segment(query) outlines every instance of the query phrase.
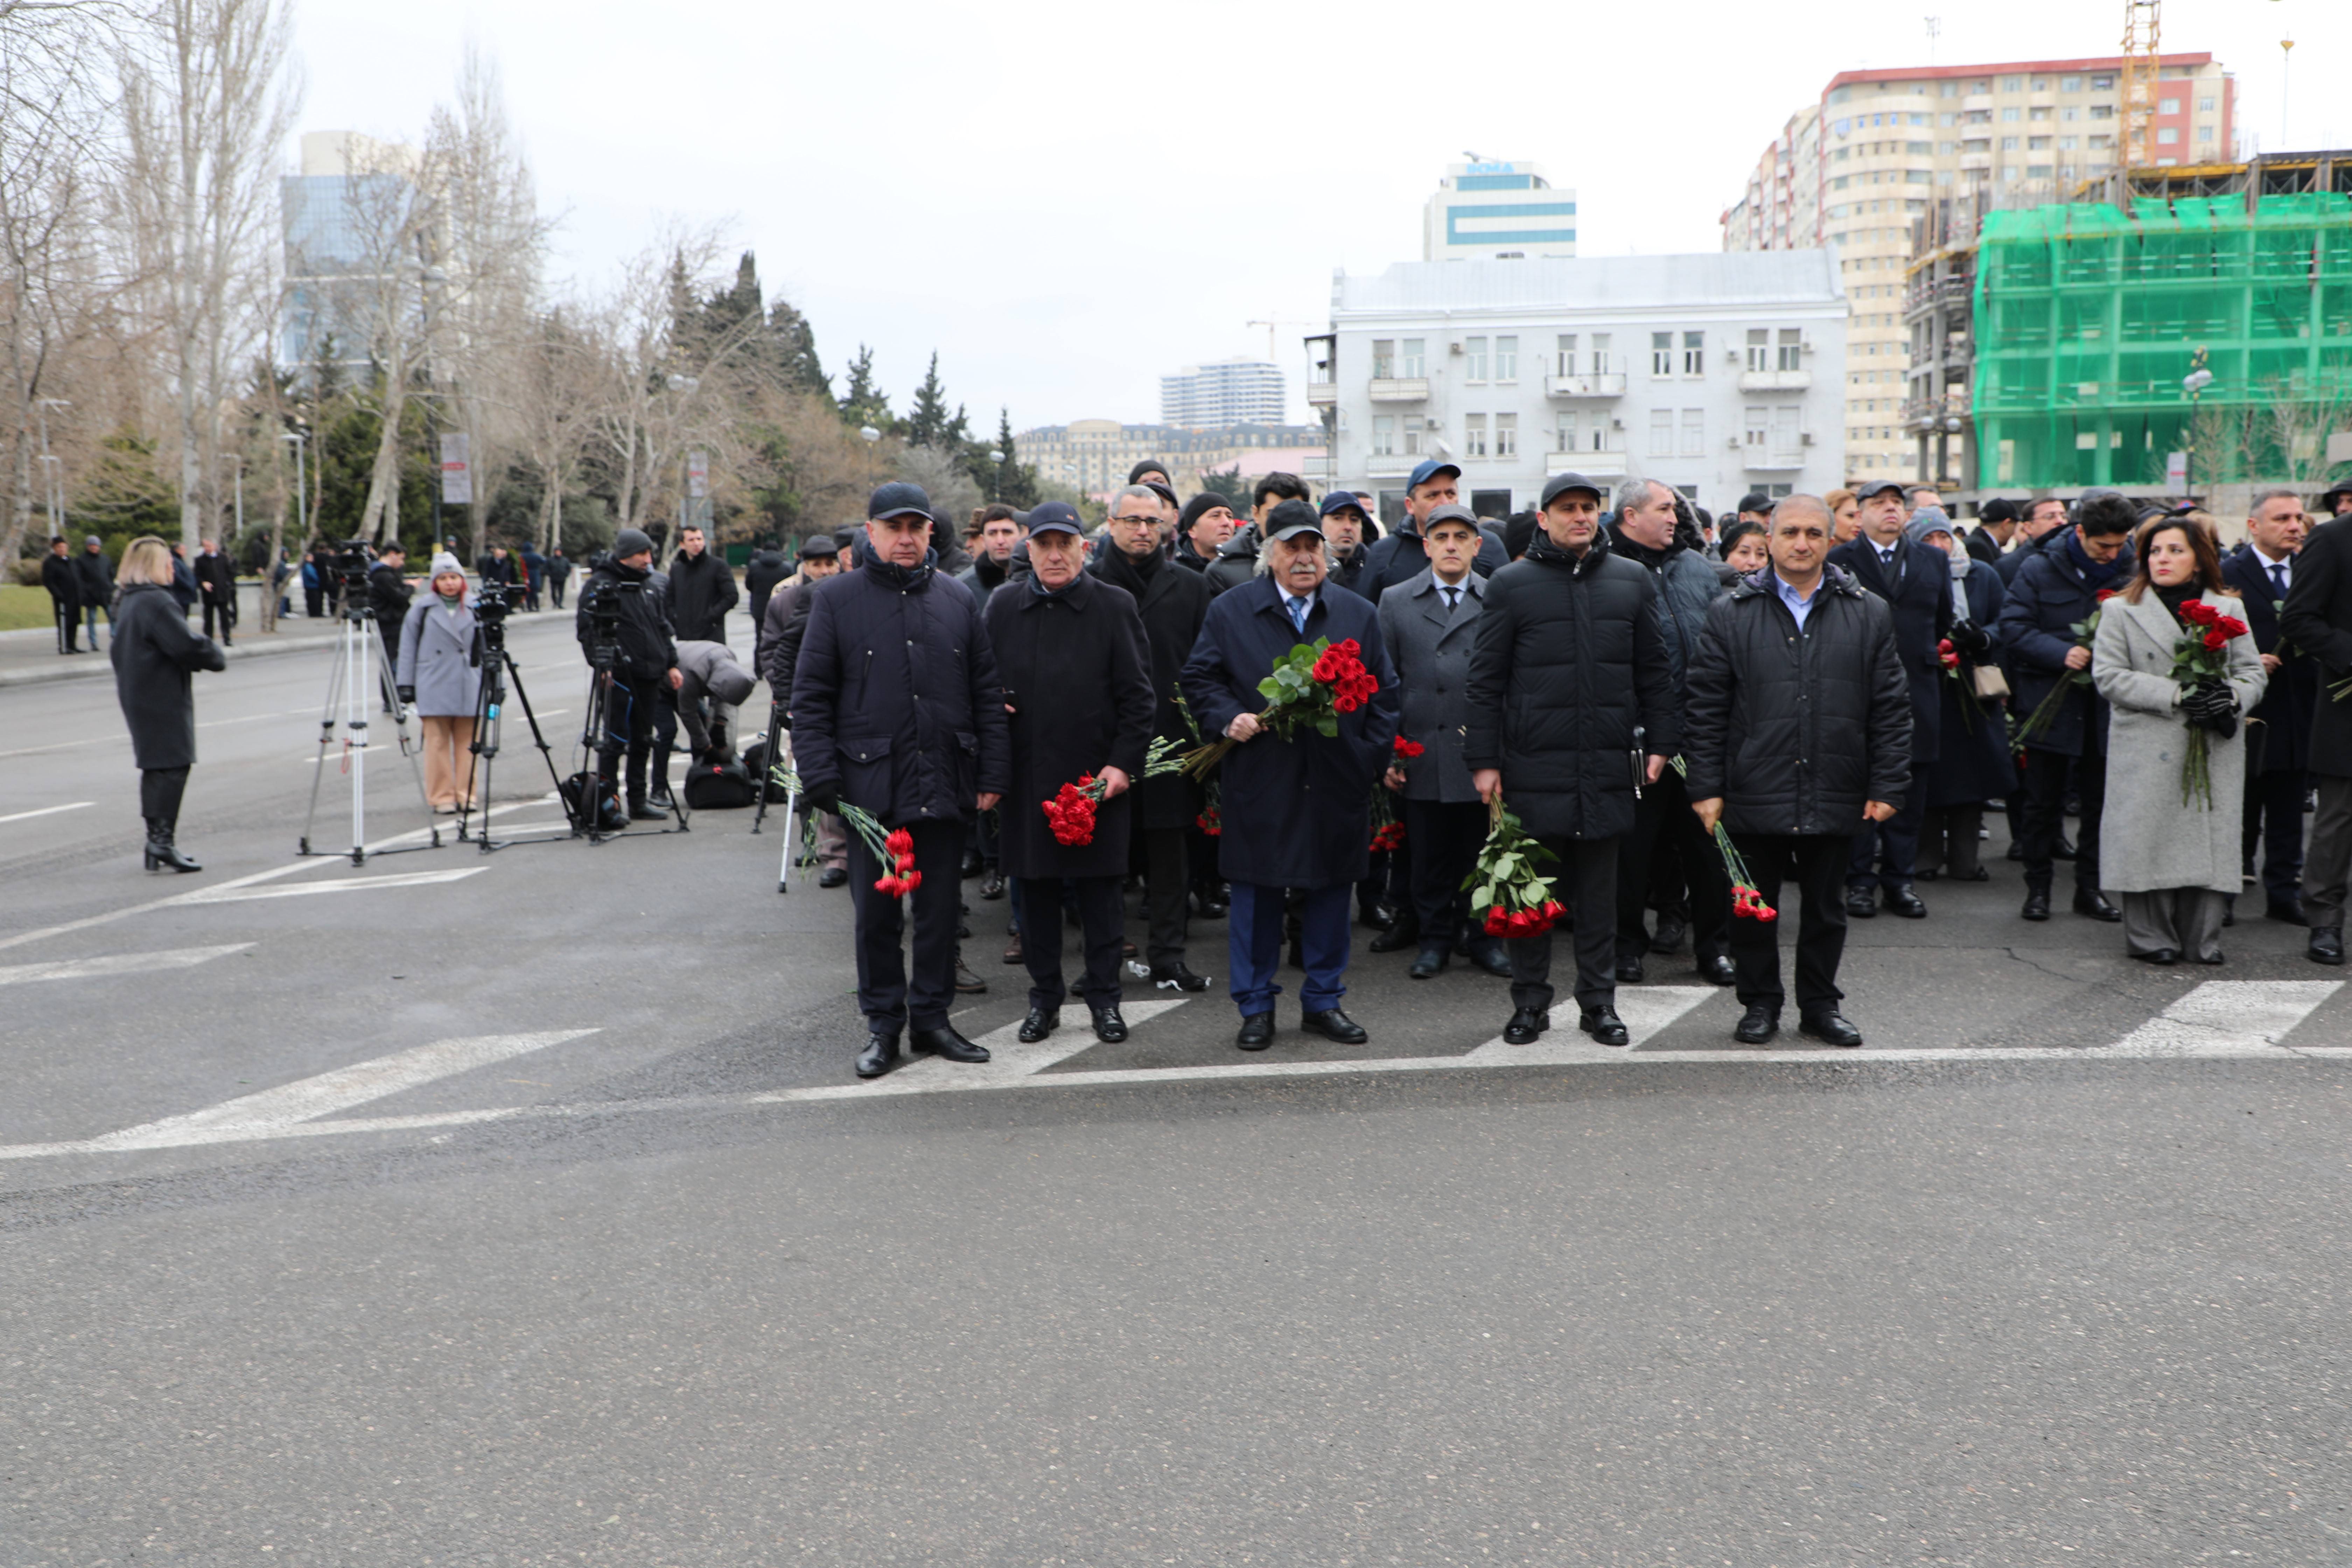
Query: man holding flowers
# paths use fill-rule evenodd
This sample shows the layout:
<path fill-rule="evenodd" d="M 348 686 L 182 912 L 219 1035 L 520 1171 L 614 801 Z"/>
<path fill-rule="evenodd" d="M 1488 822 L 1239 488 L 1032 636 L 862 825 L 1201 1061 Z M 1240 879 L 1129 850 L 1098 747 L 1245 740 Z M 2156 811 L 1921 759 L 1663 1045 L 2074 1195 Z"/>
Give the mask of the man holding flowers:
<path fill-rule="evenodd" d="M 1271 509 L 1256 577 L 1216 598 L 1181 673 L 1183 693 L 1203 735 L 1220 736 L 1195 765 L 1222 767 L 1220 868 L 1234 889 L 1229 921 L 1230 990 L 1243 1018 L 1235 1044 L 1248 1051 L 1270 1046 L 1286 888 L 1302 890 L 1303 1029 L 1342 1044 L 1362 1044 L 1368 1034 L 1339 1007 L 1349 955 L 1349 908 L 1353 888 L 1368 870 L 1370 792 L 1388 764 L 1399 724 L 1396 683 L 1371 603 L 1331 583 L 1318 517 L 1306 502 L 1292 500 Z"/>

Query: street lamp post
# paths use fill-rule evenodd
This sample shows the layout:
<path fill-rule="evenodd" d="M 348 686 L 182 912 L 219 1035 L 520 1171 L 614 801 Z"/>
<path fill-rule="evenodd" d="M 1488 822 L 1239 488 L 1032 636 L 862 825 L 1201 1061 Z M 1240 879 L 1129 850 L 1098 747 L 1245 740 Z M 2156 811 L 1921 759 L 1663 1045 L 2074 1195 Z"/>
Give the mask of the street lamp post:
<path fill-rule="evenodd" d="M 1004 456 L 1000 449 L 992 448 L 987 455 L 991 466 L 990 501 L 993 503 L 1001 500 L 1001 467 Z"/>
<path fill-rule="evenodd" d="M 682 442 L 679 450 L 681 489 L 677 531 L 680 538 L 689 519 L 691 503 L 690 456 Z M 699 378 L 692 376 L 674 374 L 667 376 L 666 384 L 672 393 L 678 395 L 681 406 L 698 390 Z"/>
<path fill-rule="evenodd" d="M 874 453 L 882 433 L 870 424 L 860 427 L 857 433 L 867 447 L 867 477 L 869 492 L 874 487 Z"/>
<path fill-rule="evenodd" d="M 279 439 L 294 445 L 297 466 L 297 483 L 295 489 L 297 514 L 304 543 L 308 542 L 309 521 L 305 457 L 307 446 L 307 432 L 289 431 L 279 433 Z"/>
<path fill-rule="evenodd" d="M 2183 479 L 2184 500 L 2193 494 L 2194 481 L 2193 470 L 2196 433 L 2195 425 L 2201 392 L 2216 379 L 2207 366 L 2208 350 L 2202 344 L 2194 351 L 2191 371 L 2182 378 L 2182 385 L 2189 399 L 2190 418 L 2183 444 Z"/>
<path fill-rule="evenodd" d="M 46 410 L 50 407 L 68 409 L 73 406 L 69 400 L 51 398 L 37 399 L 37 416 L 40 425 L 41 458 L 45 470 L 45 499 L 50 517 L 52 537 L 63 536 L 65 523 L 61 461 L 50 454 L 46 422 Z"/>

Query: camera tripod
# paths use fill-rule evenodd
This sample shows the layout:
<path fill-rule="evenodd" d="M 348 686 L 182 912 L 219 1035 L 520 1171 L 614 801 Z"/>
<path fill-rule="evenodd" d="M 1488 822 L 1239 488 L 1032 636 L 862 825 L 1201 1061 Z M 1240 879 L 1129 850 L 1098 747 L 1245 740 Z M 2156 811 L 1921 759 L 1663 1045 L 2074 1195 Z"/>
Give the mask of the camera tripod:
<path fill-rule="evenodd" d="M 616 735 L 611 729 L 612 697 L 617 688 L 625 703 L 635 700 L 607 664 L 592 663 L 592 674 L 581 741 L 585 751 L 578 810 L 572 816 L 572 837 L 583 837 L 599 844 L 613 838 L 691 831 L 683 788 L 670 792 L 675 826 L 658 829 L 606 828 L 602 816 L 606 790 L 613 789 L 618 797 L 617 780 L 601 773 L 604 742 L 618 738 L 624 758 L 628 748 L 626 722 Z M 650 773 L 653 749 L 649 742 L 647 763 Z"/>
<path fill-rule="evenodd" d="M 506 647 L 501 628 L 477 626 L 471 663 L 482 671 L 473 721 L 469 753 L 478 760 L 478 775 L 462 793 L 457 828 L 460 842 L 467 838 L 474 801 L 479 801 L 480 826 L 475 837 L 483 854 L 515 843 L 552 841 L 547 838 L 496 840 L 491 836 L 491 784 L 494 761 L 499 752 L 506 685 L 510 680 L 530 731 L 532 743 L 541 752 L 561 799 L 562 780 L 511 653 Z"/>
<path fill-rule="evenodd" d="M 312 855 L 311 837 L 328 753 L 334 742 L 339 710 L 344 731 L 344 766 L 351 782 L 352 846 L 349 853 L 353 866 L 363 865 L 369 855 L 365 837 L 365 758 L 369 749 L 370 705 L 380 696 L 392 714 L 402 753 L 408 759 L 429 824 L 432 807 L 425 788 L 419 754 L 412 746 L 406 726 L 407 711 L 398 694 L 395 674 L 378 627 L 360 591 L 348 587 L 341 596 L 336 658 L 322 719 L 312 787 L 299 854 Z M 442 846 L 438 825 L 429 828 L 429 844 L 376 850 L 377 855 Z"/>

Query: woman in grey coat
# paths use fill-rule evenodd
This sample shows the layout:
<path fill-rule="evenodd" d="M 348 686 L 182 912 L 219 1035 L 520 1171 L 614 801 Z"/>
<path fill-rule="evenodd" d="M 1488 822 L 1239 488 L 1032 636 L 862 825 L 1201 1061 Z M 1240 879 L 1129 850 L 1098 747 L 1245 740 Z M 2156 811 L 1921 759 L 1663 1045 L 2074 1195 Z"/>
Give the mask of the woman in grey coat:
<path fill-rule="evenodd" d="M 226 656 L 217 645 L 188 626 L 185 612 L 173 593 L 174 560 L 163 542 L 149 535 L 131 542 L 118 573 L 120 594 L 114 612 L 110 653 L 120 700 L 142 776 L 142 809 L 146 826 L 144 868 L 192 873 L 202 868 L 175 847 L 176 820 L 196 751 L 191 673 L 226 668 Z"/>
<path fill-rule="evenodd" d="M 426 794 L 436 815 L 474 806 L 472 730 L 482 675 L 474 659 L 477 622 L 463 568 L 455 556 L 443 552 L 432 557 L 430 590 L 409 607 L 401 628 L 395 677 L 404 700 L 413 704 L 422 721 Z"/>
<path fill-rule="evenodd" d="M 2241 888 L 2244 745 L 2241 719 L 2260 700 L 2266 679 L 2252 637 L 2241 635 L 2226 644 L 2227 676 L 2183 683 L 2172 676 L 2175 650 L 2190 626 L 2179 613 L 2183 603 L 2199 599 L 2234 615 L 2239 596 L 2226 586 L 2213 545 L 2202 529 L 2183 520 L 2159 519 L 2141 528 L 2134 544 L 2138 568 L 2127 588 L 2103 606 L 2093 647 L 2092 681 L 2112 711 L 2100 870 L 2102 889 L 2121 906 L 2130 956 L 2168 965 L 2187 955 L 2211 965 L 2224 962 L 2219 941 L 2228 896 Z M 2184 802 L 2183 767 L 2192 727 L 2204 732 L 2210 787 Z"/>

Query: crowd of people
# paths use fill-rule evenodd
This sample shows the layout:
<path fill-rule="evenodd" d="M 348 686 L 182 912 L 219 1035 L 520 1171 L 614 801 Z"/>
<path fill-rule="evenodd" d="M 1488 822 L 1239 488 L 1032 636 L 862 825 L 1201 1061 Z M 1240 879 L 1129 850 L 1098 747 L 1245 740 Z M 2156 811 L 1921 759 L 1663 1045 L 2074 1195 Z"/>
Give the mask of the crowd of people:
<path fill-rule="evenodd" d="M 1552 476 L 1532 511 L 1490 520 L 1461 505 L 1458 469 L 1434 458 L 1414 469 L 1392 528 L 1370 495 L 1268 473 L 1243 496 L 1179 496 L 1165 468 L 1141 464 L 1093 531 L 1066 503 L 982 508 L 957 530 L 909 483 L 877 487 L 864 522 L 753 556 L 742 583 L 690 525 L 665 570 L 647 534 L 629 528 L 590 564 L 574 621 L 586 650 L 603 605 L 605 731 L 588 738 L 605 792 L 584 804 L 600 832 L 668 816 L 674 749 L 712 789 L 789 760 L 803 793 L 822 887 L 848 887 L 855 910 L 864 1077 L 889 1072 L 906 1042 L 958 1062 L 987 1059 L 948 1019 L 954 995 L 987 988 L 967 961 L 966 882 L 1007 911 L 1006 962 L 1028 972 L 1024 1041 L 1054 1033 L 1073 988 L 1099 1039 L 1123 1039 L 1125 975 L 1178 994 L 1209 990 L 1192 927 L 1221 919 L 1241 1050 L 1272 1044 L 1285 966 L 1298 973 L 1299 1027 L 1343 1046 L 1370 1038 L 1342 1006 L 1359 925 L 1417 982 L 1463 968 L 1509 983 L 1505 1039 L 1528 1044 L 1552 1027 L 1551 926 L 1570 936 L 1577 1026 L 1603 1046 L 1630 1043 L 1615 994 L 1676 953 L 1741 1002 L 1738 1040 L 1773 1039 L 1794 986 L 1797 1032 L 1836 1047 L 1861 1044 L 1837 979 L 1852 920 L 1932 918 L 1923 884 L 1989 880 L 1987 816 L 2003 815 L 2027 922 L 2051 920 L 2059 866 L 2072 866 L 2072 914 L 2116 925 L 2135 960 L 2218 964 L 2243 889 L 2260 887 L 2263 917 L 2306 928 L 2311 960 L 2341 964 L 2352 790 L 2352 485 L 2320 497 L 2320 524 L 2292 489 L 2259 492 L 2234 549 L 2201 510 L 2137 503 L 2110 489 L 1952 519 L 1931 490 L 1886 480 L 1823 496 L 1748 497 L 1719 522 L 1665 484 Z M 140 759 L 150 868 L 195 869 L 173 833 L 194 747 L 189 672 L 218 668 L 234 623 L 234 578 L 142 539 L 111 574 L 94 539 L 78 557 L 58 539 L 45 567 L 68 650 L 107 601 L 121 697 Z M 396 667 L 397 700 L 422 716 L 427 790 L 436 811 L 476 804 L 469 731 L 481 681 L 475 594 L 453 552 L 435 553 L 420 596 L 394 542 L 370 567 L 364 592 Z M 1556 914 L 1525 928 L 1485 918 L 1480 858 L 1502 822 L 1531 839 Z M 1366 688 L 1315 724 L 1285 722 L 1268 700 L 1299 645 L 1346 649 Z M 562 601 L 569 563 L 496 550 L 476 566 L 482 580 Z M 737 718 L 759 678 L 771 687 L 772 727 L 747 738 Z M 751 665 L 728 647 L 727 616 L 749 598 Z M 1125 935 L 1128 889 L 1140 889 L 1144 943 Z M 1080 933 L 1079 973 L 1065 975 L 1063 928 Z M 1793 926 L 1793 975 L 1784 984 L 1781 926 Z M 1222 742 L 1214 765 L 1171 768 Z M 1768 914 L 1794 882 L 1793 921 Z"/>

